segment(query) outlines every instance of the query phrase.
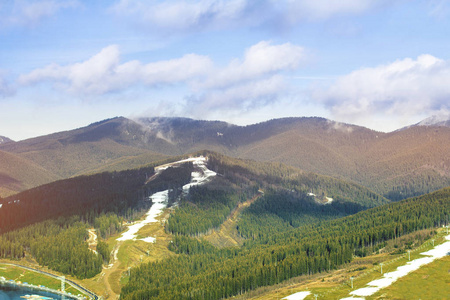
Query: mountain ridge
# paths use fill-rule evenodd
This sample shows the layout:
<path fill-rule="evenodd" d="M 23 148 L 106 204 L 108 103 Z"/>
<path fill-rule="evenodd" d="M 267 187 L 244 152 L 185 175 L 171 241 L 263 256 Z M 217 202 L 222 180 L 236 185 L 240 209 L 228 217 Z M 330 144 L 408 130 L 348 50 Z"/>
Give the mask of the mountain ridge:
<path fill-rule="evenodd" d="M 104 170 L 117 171 L 135 167 L 165 157 L 181 155 L 203 150 L 210 150 L 233 157 L 283 163 L 307 171 L 338 178 L 361 184 L 381 194 L 397 200 L 429 192 L 450 185 L 450 160 L 447 155 L 450 151 L 450 127 L 414 126 L 398 131 L 387 133 L 379 132 L 360 126 L 342 123 L 318 117 L 307 117 L 274 119 L 252 125 L 240 126 L 220 121 L 208 121 L 183 118 L 141 118 L 133 121 L 122 116 L 93 123 L 85 127 L 17 142 L 0 145 L 0 150 L 14 154 L 33 162 L 57 177 L 62 178 Z"/>

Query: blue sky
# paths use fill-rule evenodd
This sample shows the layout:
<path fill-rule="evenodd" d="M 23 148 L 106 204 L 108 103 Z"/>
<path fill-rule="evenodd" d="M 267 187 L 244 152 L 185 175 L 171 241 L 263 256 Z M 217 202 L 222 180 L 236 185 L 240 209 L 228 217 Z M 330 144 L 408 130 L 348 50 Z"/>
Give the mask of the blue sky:
<path fill-rule="evenodd" d="M 145 116 L 179 116 L 211 120 L 221 120 L 242 125 L 288 116 L 319 116 L 342 122 L 355 124 L 381 131 L 391 131 L 417 122 L 432 115 L 448 116 L 450 99 L 450 0 L 417 1 L 395 0 L 314 0 L 262 0 L 258 1 L 240 0 L 157 1 L 127 0 L 106 1 L 100 0 L 2 0 L 0 4 L 0 134 L 17 140 L 84 126 L 103 119 L 118 116 L 134 118 Z"/>

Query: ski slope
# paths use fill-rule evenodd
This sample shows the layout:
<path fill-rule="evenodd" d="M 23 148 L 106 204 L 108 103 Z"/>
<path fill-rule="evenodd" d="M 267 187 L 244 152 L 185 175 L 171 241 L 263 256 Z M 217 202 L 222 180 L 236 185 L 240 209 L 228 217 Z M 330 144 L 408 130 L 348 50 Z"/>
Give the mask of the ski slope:
<path fill-rule="evenodd" d="M 138 231 L 145 226 L 152 223 L 158 222 L 157 217 L 160 216 L 163 211 L 167 206 L 169 197 L 169 190 L 163 190 L 165 191 L 157 192 L 149 197 L 153 204 L 145 216 L 144 220 L 135 223 L 129 226 L 127 231 L 123 233 L 121 237 L 117 239 L 117 241 L 136 240 Z M 190 158 L 167 164 L 155 168 L 156 175 L 158 175 L 163 171 L 169 167 L 179 165 L 186 162 L 193 162 L 194 170 L 191 174 L 191 182 L 183 186 L 183 192 L 188 193 L 191 187 L 204 184 L 211 180 L 212 177 L 216 176 L 216 173 L 208 169 L 206 165 L 207 159 L 206 157 L 200 156 L 201 157 Z M 147 242 L 155 242 L 155 237 L 147 237 L 140 240 Z"/>

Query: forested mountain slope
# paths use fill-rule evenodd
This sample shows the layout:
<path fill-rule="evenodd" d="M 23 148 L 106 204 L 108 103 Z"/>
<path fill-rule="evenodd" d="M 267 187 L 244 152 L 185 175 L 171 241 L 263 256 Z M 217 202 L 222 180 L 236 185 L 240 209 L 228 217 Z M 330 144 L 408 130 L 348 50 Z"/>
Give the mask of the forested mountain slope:
<path fill-rule="evenodd" d="M 289 220 L 288 227 L 295 228 L 306 223 L 311 224 L 351 214 L 366 208 L 388 202 L 388 200 L 363 187 L 329 177 L 304 172 L 297 169 L 279 164 L 239 160 L 208 151 L 203 151 L 193 156 L 205 155 L 208 159 L 208 168 L 219 172 L 214 180 L 202 187 L 192 188 L 188 195 L 181 194 L 180 187 L 190 181 L 193 165 L 188 162 L 175 167 L 170 167 L 155 177 L 154 164 L 137 169 L 115 172 L 107 172 L 57 181 L 34 188 L 0 200 L 0 256 L 8 258 L 22 258 L 26 252 L 31 253 L 42 264 L 79 277 L 91 277 L 99 272 L 102 262 L 84 250 L 83 240 L 87 238 L 82 232 L 89 226 L 96 226 L 101 236 L 107 237 L 109 232 L 120 230 L 123 220 L 132 220 L 135 216 L 140 216 L 153 204 L 147 199 L 150 194 L 170 188 L 169 202 L 173 203 L 180 195 L 178 206 L 168 220 L 166 230 L 176 235 L 198 235 L 220 226 L 238 204 L 252 197 L 262 189 L 281 197 L 285 194 L 296 203 L 290 207 L 298 209 L 298 213 Z M 45 242 L 60 243 L 65 237 L 78 241 L 72 245 L 80 257 L 71 259 L 69 263 L 64 262 L 71 247 L 49 253 L 41 247 Z M 92 262 L 92 268 L 88 266 L 78 273 L 74 265 L 79 259 Z M 323 204 L 332 198 L 331 203 Z M 316 195 L 307 195 L 313 191 Z M 300 222 L 300 215 L 305 219 Z"/>
<path fill-rule="evenodd" d="M 166 169 L 155 178 L 154 164 L 131 170 L 103 173 L 61 180 L 22 192 L 16 195 L 0 200 L 0 257 L 20 259 L 28 252 L 42 265 L 79 278 L 89 278 L 101 272 L 102 264 L 108 260 L 108 246 L 103 241 L 99 241 L 101 254 L 97 255 L 87 248 L 87 228 L 94 226 L 104 239 L 123 228 L 123 221 L 142 216 L 151 204 L 147 197 L 158 191 L 170 189 L 169 204 L 178 203 L 163 226 L 172 241 L 167 247 L 174 253 L 168 258 L 152 264 L 144 264 L 131 271 L 131 280 L 123 288 L 121 296 L 125 299 L 221 299 L 303 274 L 310 274 L 336 268 L 352 259 L 353 255 L 365 255 L 380 248 L 386 240 L 420 229 L 443 225 L 449 213 L 450 197 L 448 188 L 432 194 L 388 205 L 388 200 L 362 186 L 326 176 L 311 173 L 275 162 L 269 163 L 237 159 L 208 151 L 193 153 L 208 157 L 207 167 L 218 174 L 206 185 L 194 188 L 187 194 L 181 194 L 181 186 L 190 181 L 194 165 L 188 162 Z M 218 228 L 239 204 L 250 199 L 256 199 L 251 205 L 244 209 L 234 225 L 233 232 L 241 238 L 240 247 L 216 247 L 201 238 L 211 230 Z M 375 206 L 379 207 L 359 212 Z"/>
<path fill-rule="evenodd" d="M 351 261 L 354 255 L 365 255 L 383 247 L 386 241 L 420 229 L 438 227 L 445 223 L 450 212 L 450 189 L 448 188 L 421 197 L 408 199 L 397 203 L 384 205 L 343 218 L 324 222 L 318 226 L 303 226 L 273 233 L 268 232 L 254 221 L 250 224 L 238 224 L 248 230 L 250 226 L 263 235 L 239 248 L 218 249 L 206 242 L 184 236 L 175 237 L 171 249 L 179 255 L 156 263 L 144 264 L 132 270 L 130 280 L 122 290 L 121 296 L 125 299 L 222 299 L 264 286 L 273 285 L 284 280 L 304 274 L 311 274 L 337 268 L 343 264 Z M 268 217 L 258 214 L 257 218 L 265 219 Z"/>
<path fill-rule="evenodd" d="M 450 185 L 450 128 L 441 126 L 414 126 L 390 133 L 381 133 L 362 127 L 340 123 L 321 118 L 290 118 L 278 119 L 247 126 L 239 126 L 217 121 L 202 121 L 183 118 L 145 118 L 134 121 L 121 117 L 95 123 L 83 128 L 22 141 L 0 145 L 0 150 L 9 152 L 32 161 L 48 171 L 50 175 L 65 178 L 76 175 L 102 171 L 122 170 L 139 166 L 149 160 L 158 160 L 169 156 L 185 154 L 205 149 L 214 151 L 230 156 L 264 161 L 279 162 L 308 171 L 352 181 L 367 187 L 394 200 L 422 194 Z M 24 178 L 24 186 L 31 186 Z"/>

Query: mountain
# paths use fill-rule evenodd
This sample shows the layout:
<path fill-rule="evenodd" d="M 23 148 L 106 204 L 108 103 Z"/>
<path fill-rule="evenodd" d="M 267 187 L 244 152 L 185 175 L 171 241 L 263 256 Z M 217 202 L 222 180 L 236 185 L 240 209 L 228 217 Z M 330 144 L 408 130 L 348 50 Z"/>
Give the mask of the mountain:
<path fill-rule="evenodd" d="M 9 143 L 9 142 L 13 142 L 12 140 L 4 136 L 0 136 L 0 144 Z"/>
<path fill-rule="evenodd" d="M 416 124 L 416 125 L 421 126 L 441 126 L 450 127 L 450 114 L 446 115 L 436 116 L 438 115 L 432 116 L 430 117 Z"/>
<path fill-rule="evenodd" d="M 175 118 L 155 118 L 137 120 L 154 134 L 168 142 L 164 149 L 166 153 L 174 155 L 202 149 L 208 149 L 232 156 L 263 161 L 279 162 L 312 172 L 332 176 L 359 183 L 391 198 L 397 200 L 430 192 L 450 185 L 450 161 L 447 154 L 450 150 L 450 128 L 442 127 L 416 126 L 400 131 L 389 133 L 377 132 L 363 127 L 336 122 L 322 118 L 290 118 L 278 119 L 247 126 L 236 126 L 221 122 L 212 122 Z M 157 151 L 154 145 L 147 145 L 150 150 Z"/>
<path fill-rule="evenodd" d="M 116 165 L 121 169 L 128 169 L 132 167 L 128 164 L 122 167 L 121 162 L 124 158 L 134 159 L 136 164 L 141 165 L 155 160 L 159 160 L 168 157 L 160 153 L 153 153 L 147 150 L 143 149 L 142 134 L 141 126 L 130 120 L 123 118 L 114 118 L 89 125 L 89 126 L 69 131 L 61 132 L 12 143 L 7 143 L 0 145 L 0 150 L 9 153 L 41 168 L 39 174 L 46 173 L 39 182 L 30 181 L 30 174 L 33 169 L 20 168 L 15 171 L 19 184 L 13 191 L 21 191 L 25 187 L 31 187 L 58 179 L 66 178 L 80 174 L 97 172 L 99 168 L 111 165 Z M 8 163 L 14 165 L 15 160 Z M 143 158 L 137 157 L 144 154 Z"/>
<path fill-rule="evenodd" d="M 261 161 L 280 162 L 303 170 L 348 180 L 365 186 L 392 199 L 397 200 L 430 192 L 450 185 L 450 127 L 422 126 L 414 126 L 390 133 L 377 132 L 363 127 L 341 123 L 317 117 L 276 119 L 247 126 L 240 126 L 218 121 L 205 121 L 182 118 L 144 118 L 133 120 L 119 117 L 95 123 L 83 128 L 49 135 L 18 142 L 0 145 L 0 150 L 9 152 L 33 162 L 57 177 L 64 178 L 76 175 L 104 171 L 118 171 L 140 166 L 146 163 L 176 155 L 181 155 L 201 150 L 211 150 L 230 156 Z"/>

